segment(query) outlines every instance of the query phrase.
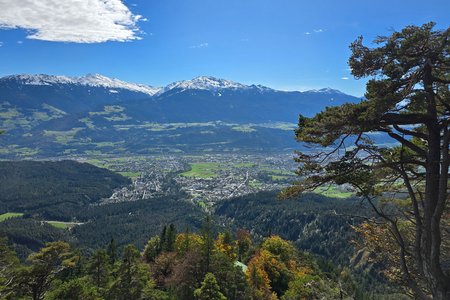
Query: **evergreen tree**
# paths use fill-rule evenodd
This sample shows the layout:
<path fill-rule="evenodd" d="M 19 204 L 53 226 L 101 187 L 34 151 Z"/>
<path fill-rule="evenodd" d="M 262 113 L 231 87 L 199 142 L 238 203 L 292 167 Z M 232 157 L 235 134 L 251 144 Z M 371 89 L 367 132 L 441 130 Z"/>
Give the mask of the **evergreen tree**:
<path fill-rule="evenodd" d="M 162 251 L 161 246 L 161 241 L 159 236 L 154 236 L 148 240 L 147 244 L 144 250 L 143 256 L 146 261 L 146 262 L 151 263 L 149 262 L 154 262 L 156 258 L 161 252 Z"/>
<path fill-rule="evenodd" d="M 166 247 L 165 251 L 172 252 L 170 251 L 174 251 L 175 247 L 176 237 L 176 229 L 174 224 L 170 224 L 167 232 L 167 236 Z"/>
<path fill-rule="evenodd" d="M 19 280 L 17 288 L 18 288 L 19 294 L 24 294 L 32 297 L 33 300 L 42 300 L 51 287 L 52 282 L 56 279 L 59 274 L 66 269 L 74 266 L 73 256 L 72 255 L 70 245 L 66 242 L 57 242 L 47 243 L 45 247 L 38 252 L 30 255 L 27 260 L 29 261 L 30 265 L 25 267 L 22 267 L 19 272 Z"/>
<path fill-rule="evenodd" d="M 19 265 L 19 260 L 16 255 L 16 254 L 9 246 L 6 238 L 0 237 L 0 298 L 6 298 L 10 296 L 13 291 L 13 286 L 16 280 L 16 272 Z"/>
<path fill-rule="evenodd" d="M 83 277 L 79 277 L 68 281 L 57 284 L 55 289 L 48 293 L 48 295 L 44 298 L 47 300 L 97 300 L 101 299 L 95 287 L 90 282 L 87 278 Z"/>
<path fill-rule="evenodd" d="M 97 249 L 99 250 L 95 251 L 89 262 L 89 273 L 92 277 L 94 283 L 97 288 L 104 288 L 107 286 L 109 279 L 110 266 L 109 265 L 109 257 L 106 251 L 102 249 Z"/>
<path fill-rule="evenodd" d="M 183 236 L 183 241 L 181 246 L 179 250 L 179 252 L 183 255 L 189 251 L 190 249 L 191 243 L 191 239 L 189 231 L 189 227 L 187 225 L 185 231 L 185 232 Z"/>
<path fill-rule="evenodd" d="M 164 226 L 160 236 L 160 247 L 161 251 L 166 251 L 167 247 L 167 226 Z"/>
<path fill-rule="evenodd" d="M 110 264 L 113 265 L 114 265 L 117 259 L 117 248 L 116 243 L 114 239 L 115 238 L 111 238 L 110 242 L 107 248 L 107 253 L 109 257 Z"/>
<path fill-rule="evenodd" d="M 355 78 L 372 77 L 367 84 L 365 98 L 362 102 L 333 107 L 329 107 L 312 118 L 300 116 L 296 136 L 298 141 L 331 147 L 331 151 L 323 151 L 299 153 L 297 160 L 301 165 L 297 173 L 305 179 L 284 192 L 283 196 L 291 196 L 329 183 L 350 184 L 357 190 L 358 194 L 366 199 L 377 215 L 377 222 L 369 222 L 360 230 L 365 238 L 366 246 L 374 251 L 388 267 L 390 277 L 405 285 L 418 299 L 450 299 L 450 254 L 449 217 L 450 113 L 450 28 L 435 31 L 433 22 L 419 26 L 409 26 L 386 37 L 379 37 L 375 42 L 378 46 L 372 49 L 364 45 L 362 36 L 350 45 L 352 53 L 349 63 Z M 382 133 L 400 146 L 389 148 L 377 145 L 370 137 Z M 402 193 L 408 193 L 408 199 L 390 199 Z"/>
<path fill-rule="evenodd" d="M 154 284 L 150 277 L 150 272 L 147 266 L 140 262 L 140 254 L 134 245 L 129 245 L 125 247 L 122 260 L 118 270 L 116 279 L 108 293 L 108 299 L 126 300 L 129 299 L 154 299 L 153 296 L 156 292 L 154 288 Z"/>
<path fill-rule="evenodd" d="M 226 300 L 226 298 L 220 291 L 219 285 L 217 283 L 215 276 L 211 273 L 207 273 L 202 283 L 200 288 L 196 289 L 194 292 L 196 299 L 201 300 Z"/>
<path fill-rule="evenodd" d="M 201 229 L 201 234 L 203 241 L 202 250 L 203 264 L 203 268 L 205 271 L 205 273 L 210 271 L 211 256 L 214 248 L 214 244 L 213 231 L 212 224 L 210 216 L 207 216 L 205 220 Z"/>

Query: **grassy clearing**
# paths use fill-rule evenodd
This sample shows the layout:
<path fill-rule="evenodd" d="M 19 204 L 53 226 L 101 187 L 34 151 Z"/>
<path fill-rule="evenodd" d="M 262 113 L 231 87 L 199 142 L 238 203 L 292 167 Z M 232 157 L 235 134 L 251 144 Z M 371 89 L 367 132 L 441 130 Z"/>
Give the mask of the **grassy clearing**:
<path fill-rule="evenodd" d="M 3 107 L 1 112 L 0 110 L 0 118 L 4 119 L 8 119 L 15 118 L 21 116 L 21 113 L 15 108 L 6 108 L 5 110 Z"/>
<path fill-rule="evenodd" d="M 100 142 L 96 143 L 92 143 L 98 148 L 109 147 L 115 147 L 123 143 L 121 142 Z"/>
<path fill-rule="evenodd" d="M 192 164 L 191 165 L 191 170 L 183 173 L 182 172 L 181 176 L 189 177 L 206 178 L 210 178 L 218 176 L 216 174 L 219 168 L 219 164 L 217 163 L 194 163 Z"/>
<path fill-rule="evenodd" d="M 245 168 L 254 167 L 257 165 L 254 163 L 250 163 L 251 162 L 247 163 L 241 163 L 235 164 L 235 167 L 238 168 Z"/>
<path fill-rule="evenodd" d="M 291 177 L 286 176 L 274 175 L 270 175 L 270 176 L 273 182 L 274 181 L 283 181 L 288 179 Z"/>
<path fill-rule="evenodd" d="M 52 113 L 53 117 L 61 117 L 68 114 L 65 112 L 64 111 L 52 106 L 45 103 L 41 106 L 45 109 Z"/>
<path fill-rule="evenodd" d="M 351 197 L 355 195 L 351 192 L 347 191 L 343 191 L 338 188 L 339 187 L 333 186 L 329 186 L 331 187 L 320 187 L 314 191 L 316 192 L 314 193 L 320 194 L 324 196 L 332 198 L 336 198 L 343 199 Z"/>
<path fill-rule="evenodd" d="M 290 171 L 277 169 L 273 169 L 268 167 L 262 167 L 261 170 L 263 170 L 267 172 L 269 174 L 281 176 L 295 176 L 296 174 L 294 172 Z"/>
<path fill-rule="evenodd" d="M 47 223 L 52 226 L 56 228 L 63 229 L 68 229 L 73 227 L 77 225 L 80 225 L 80 223 L 67 222 L 55 221 L 44 221 Z"/>
<path fill-rule="evenodd" d="M 127 177 L 133 179 L 133 178 L 137 178 L 141 176 L 141 173 L 139 172 L 116 172 L 125 177 Z"/>
<path fill-rule="evenodd" d="M 19 213 L 10 212 L 2 214 L 0 216 L 0 222 L 4 221 L 11 218 L 19 217 L 23 216 L 23 213 Z"/>
<path fill-rule="evenodd" d="M 45 135 L 43 136 L 49 136 L 54 137 L 55 141 L 56 142 L 62 144 L 66 144 L 71 141 L 75 140 L 75 135 L 80 131 L 84 129 L 85 128 L 81 128 L 77 127 L 67 131 L 58 131 L 44 130 L 43 134 Z"/>
<path fill-rule="evenodd" d="M 251 179 L 248 183 L 249 186 L 253 188 L 258 188 L 262 187 L 262 183 L 254 179 L 252 181 Z"/>
<path fill-rule="evenodd" d="M 85 124 L 87 128 L 91 129 L 95 129 L 95 126 L 93 120 L 89 119 L 91 118 L 86 117 L 84 118 L 77 120 Z"/>
<path fill-rule="evenodd" d="M 91 116 L 100 115 L 98 116 L 107 115 L 111 115 L 111 114 L 123 112 L 125 109 L 125 108 L 118 105 L 112 105 L 110 106 L 104 106 L 104 110 L 103 111 L 93 112 L 89 112 L 89 115 Z"/>
<path fill-rule="evenodd" d="M 124 114 L 119 114 L 121 115 L 114 115 L 110 117 L 105 117 L 105 119 L 111 122 L 116 122 L 129 120 L 132 118 Z"/>

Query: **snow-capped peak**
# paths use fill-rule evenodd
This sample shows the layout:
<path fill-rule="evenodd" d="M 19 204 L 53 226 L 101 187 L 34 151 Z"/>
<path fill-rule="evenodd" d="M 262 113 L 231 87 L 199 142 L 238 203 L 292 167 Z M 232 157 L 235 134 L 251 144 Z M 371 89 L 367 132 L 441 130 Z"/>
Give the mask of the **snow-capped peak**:
<path fill-rule="evenodd" d="M 185 90 L 189 89 L 206 90 L 216 92 L 220 90 L 229 89 L 235 90 L 242 89 L 258 88 L 262 91 L 264 90 L 268 90 L 269 88 L 254 85 L 250 86 L 224 79 L 221 79 L 210 76 L 200 76 L 191 80 L 187 80 L 179 81 L 172 83 L 168 85 L 158 93 L 161 94 L 170 90 L 177 89 Z"/>
<path fill-rule="evenodd" d="M 55 76 L 42 74 L 34 75 L 22 74 L 20 75 L 15 75 L 3 77 L 2 80 L 16 80 L 26 85 L 47 85 L 70 84 L 97 87 L 101 87 L 111 89 L 124 89 L 136 92 L 144 93 L 152 96 L 158 92 L 161 89 L 147 85 L 130 83 L 115 78 L 111 78 L 98 74 L 88 74 L 85 76 L 79 77 Z"/>
<path fill-rule="evenodd" d="M 207 90 L 213 92 L 218 92 L 224 90 L 256 90 L 260 93 L 272 92 L 276 90 L 260 85 L 247 85 L 229 80 L 216 78 L 211 76 L 199 76 L 193 79 L 174 82 L 162 88 L 141 84 L 130 83 L 114 78 L 107 77 L 99 74 L 89 74 L 80 77 L 58 76 L 39 74 L 36 75 L 22 74 L 20 75 L 13 75 L 0 78 L 0 82 L 13 80 L 25 85 L 44 85 L 48 86 L 62 84 L 70 84 L 97 87 L 102 87 L 109 90 L 110 93 L 118 93 L 120 89 L 143 93 L 150 96 L 159 95 L 171 90 Z M 303 93 L 338 94 L 344 94 L 341 91 L 327 87 L 329 88 L 316 89 L 304 91 Z"/>
<path fill-rule="evenodd" d="M 327 87 L 327 88 L 318 89 L 308 90 L 304 92 L 306 93 L 314 93 L 331 94 L 344 94 L 341 91 Z"/>
<path fill-rule="evenodd" d="M 179 81 L 167 85 L 164 89 L 166 91 L 174 89 L 191 89 L 212 90 L 214 91 L 222 89 L 234 89 L 243 88 L 248 87 L 242 84 L 227 80 L 208 76 L 200 76 L 191 80 L 187 80 Z"/>

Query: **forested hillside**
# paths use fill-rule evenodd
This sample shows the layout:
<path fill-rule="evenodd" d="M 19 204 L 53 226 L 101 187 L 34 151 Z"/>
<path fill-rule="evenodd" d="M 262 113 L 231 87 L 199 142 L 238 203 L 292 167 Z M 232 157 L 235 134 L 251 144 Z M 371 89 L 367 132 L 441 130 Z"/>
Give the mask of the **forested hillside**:
<path fill-rule="evenodd" d="M 129 184 L 130 180 L 116 173 L 88 164 L 78 163 L 74 161 L 43 162 L 33 161 L 0 161 L 0 212 L 19 212 L 53 220 L 71 220 L 74 213 L 90 204 L 97 203 L 102 197 L 109 197 L 114 189 Z"/>
<path fill-rule="evenodd" d="M 210 220 L 206 218 L 198 234 L 187 231 L 179 233 L 174 225 L 165 226 L 160 234 L 149 239 L 145 248 L 141 253 L 134 245 L 127 245 L 120 257 L 117 252 L 117 247 L 113 239 L 105 248 L 99 248 L 91 255 L 85 256 L 65 242 L 60 241 L 48 243 L 37 252 L 29 256 L 26 265 L 19 262 L 5 240 L 0 238 L 0 296 L 9 299 L 25 298 L 40 299 L 184 299 L 226 300 L 251 299 L 347 299 L 355 297 L 359 299 L 368 299 L 369 294 L 356 284 L 350 271 L 346 268 L 323 271 L 313 257 L 296 249 L 292 243 L 274 235 L 266 238 L 260 243 L 255 243 L 248 231 L 240 230 L 233 234 L 227 231 L 215 235 Z M 387 295 L 382 299 L 390 299 Z"/>
<path fill-rule="evenodd" d="M 255 236 L 267 236 L 271 234 L 278 234 L 284 238 L 292 241 L 300 248 L 306 251 L 320 255 L 337 263 L 347 263 L 355 250 L 348 246 L 350 241 L 355 235 L 350 226 L 361 223 L 361 219 L 353 216 L 370 216 L 373 212 L 357 198 L 343 199 L 335 199 L 316 194 L 309 194 L 289 200 L 281 200 L 277 198 L 279 192 L 273 192 L 263 192 L 237 198 L 223 203 L 216 211 L 217 215 L 224 218 L 235 228 L 245 228 L 251 231 Z"/>

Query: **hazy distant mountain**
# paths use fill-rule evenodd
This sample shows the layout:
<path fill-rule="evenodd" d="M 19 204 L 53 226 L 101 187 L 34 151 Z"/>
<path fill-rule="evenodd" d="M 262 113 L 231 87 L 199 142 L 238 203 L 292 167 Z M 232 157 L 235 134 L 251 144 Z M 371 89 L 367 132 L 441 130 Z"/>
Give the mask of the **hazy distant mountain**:
<path fill-rule="evenodd" d="M 98 74 L 88 74 L 82 77 L 55 76 L 42 74 L 36 75 L 20 74 L 22 75 L 17 75 L 7 76 L 0 79 L 1 83 L 10 82 L 16 82 L 17 84 L 37 86 L 47 86 L 68 85 L 92 87 L 108 88 L 111 93 L 116 92 L 112 89 L 121 89 L 146 94 L 151 96 L 157 93 L 161 89 L 146 85 L 125 82 L 115 78 L 111 78 Z"/>
<path fill-rule="evenodd" d="M 223 79 L 203 76 L 188 80 L 175 82 L 161 88 L 126 82 L 96 74 L 90 74 L 83 77 L 75 77 L 40 75 L 16 75 L 0 78 L 0 128 L 7 130 L 0 140 L 3 149 L 0 154 L 24 157 L 39 155 L 106 153 L 149 153 L 163 149 L 170 151 L 236 151 L 240 150 L 257 151 L 284 149 L 295 147 L 293 132 L 299 113 L 310 116 L 322 110 L 327 106 L 339 105 L 345 102 L 356 102 L 360 99 L 329 88 L 300 92 L 279 91 L 259 85 L 247 85 Z"/>
<path fill-rule="evenodd" d="M 297 122 L 299 113 L 310 116 L 322 110 L 327 106 L 339 105 L 346 102 L 358 102 L 360 99 L 329 88 L 302 92 L 294 92 L 280 91 L 259 85 L 246 85 L 212 77 L 198 77 L 192 80 L 176 82 L 171 84 L 164 88 L 151 99 L 142 101 L 130 101 L 123 105 L 139 119 L 150 119 L 160 122 L 185 122 L 212 121 L 217 120 L 242 123 L 255 122 Z"/>
<path fill-rule="evenodd" d="M 0 78 L 0 102 L 7 102 L 20 108 L 35 108 L 39 109 L 43 103 L 50 105 L 62 110 L 70 112 L 75 112 L 88 111 L 100 105 L 113 104 L 128 99 L 141 99 L 150 97 L 158 92 L 159 88 L 138 84 L 133 84 L 96 74 L 89 74 L 83 77 L 49 76 L 51 75 L 28 75 L 13 75 Z"/>

